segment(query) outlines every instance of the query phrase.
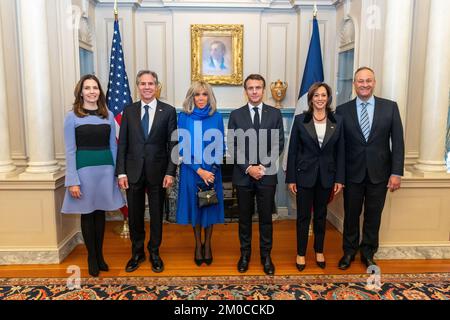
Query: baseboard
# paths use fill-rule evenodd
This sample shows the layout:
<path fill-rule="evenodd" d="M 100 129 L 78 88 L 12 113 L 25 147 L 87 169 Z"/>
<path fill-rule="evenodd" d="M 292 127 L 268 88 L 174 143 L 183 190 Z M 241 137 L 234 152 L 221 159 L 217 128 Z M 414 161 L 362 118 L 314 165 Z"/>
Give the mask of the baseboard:
<path fill-rule="evenodd" d="M 55 249 L 47 248 L 49 249 L 43 248 L 31 249 L 27 248 L 23 250 L 19 249 L 10 250 L 6 249 L 0 249 L 0 265 L 32 264 L 59 264 L 69 255 L 78 244 L 83 243 L 81 232 L 77 231 L 68 237 Z"/>
<path fill-rule="evenodd" d="M 328 210 L 327 219 L 342 235 L 343 231 L 343 219 L 332 212 Z"/>
<path fill-rule="evenodd" d="M 435 245 L 431 244 L 419 245 L 383 245 L 381 244 L 375 256 L 376 259 L 389 260 L 393 260 L 400 259 L 398 260 L 417 259 L 450 259 L 450 245 Z"/>

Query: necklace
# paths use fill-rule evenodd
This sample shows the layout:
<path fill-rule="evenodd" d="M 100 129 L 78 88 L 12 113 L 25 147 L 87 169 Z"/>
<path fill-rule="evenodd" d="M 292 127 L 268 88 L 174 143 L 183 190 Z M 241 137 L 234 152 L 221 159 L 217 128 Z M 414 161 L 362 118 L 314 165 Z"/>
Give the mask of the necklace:
<path fill-rule="evenodd" d="M 326 112 L 325 115 L 322 119 L 318 119 L 314 114 L 313 112 L 313 118 L 317 121 L 319 122 L 325 120 L 327 116 Z"/>

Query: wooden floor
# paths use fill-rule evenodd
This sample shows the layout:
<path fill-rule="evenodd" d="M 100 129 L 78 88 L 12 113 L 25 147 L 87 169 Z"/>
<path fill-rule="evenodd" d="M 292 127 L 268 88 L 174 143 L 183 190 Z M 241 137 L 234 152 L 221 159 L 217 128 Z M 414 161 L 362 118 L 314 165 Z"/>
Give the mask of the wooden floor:
<path fill-rule="evenodd" d="M 139 269 L 132 273 L 126 273 L 124 269 L 127 261 L 130 257 L 130 240 L 121 238 L 113 232 L 114 228 L 122 222 L 108 222 L 105 237 L 104 252 L 106 260 L 110 267 L 110 272 L 102 272 L 99 276 L 108 277 L 153 276 L 203 276 L 226 275 L 241 275 L 236 268 L 239 255 L 238 224 L 232 223 L 215 226 L 213 234 L 213 262 L 209 267 L 204 264 L 200 267 L 196 266 L 193 260 L 194 244 L 192 227 L 173 224 L 164 224 L 163 241 L 160 251 L 161 256 L 165 264 L 165 272 L 158 274 L 153 273 L 148 260 L 141 265 Z M 82 277 L 87 277 L 87 254 L 84 245 L 79 245 L 61 264 L 47 265 L 20 265 L 0 266 L 0 277 L 68 277 L 67 268 L 72 265 L 80 266 Z M 300 275 L 295 266 L 296 246 L 295 220 L 274 221 L 274 242 L 272 258 L 276 267 L 276 275 Z M 325 270 L 318 268 L 315 263 L 311 237 L 308 245 L 307 264 L 306 269 L 300 274 L 361 274 L 367 271 L 358 258 L 347 271 L 338 270 L 337 265 L 342 253 L 341 249 L 342 235 L 333 227 L 328 224 L 325 245 L 325 254 L 327 265 Z M 378 264 L 381 269 L 381 273 L 411 273 L 450 272 L 450 260 L 379 260 Z M 247 275 L 264 275 L 259 259 L 258 225 L 254 223 L 253 227 L 252 256 L 250 266 Z M 147 225 L 147 240 L 148 236 L 148 223 Z"/>

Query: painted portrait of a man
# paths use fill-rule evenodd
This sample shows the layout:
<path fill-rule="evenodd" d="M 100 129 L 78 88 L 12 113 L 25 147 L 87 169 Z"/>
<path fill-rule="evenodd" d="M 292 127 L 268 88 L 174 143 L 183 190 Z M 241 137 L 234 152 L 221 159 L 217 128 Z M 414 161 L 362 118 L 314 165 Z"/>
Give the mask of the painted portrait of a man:
<path fill-rule="evenodd" d="M 224 75 L 232 73 L 231 62 L 231 37 L 204 37 L 202 40 L 202 73 L 205 75 Z"/>

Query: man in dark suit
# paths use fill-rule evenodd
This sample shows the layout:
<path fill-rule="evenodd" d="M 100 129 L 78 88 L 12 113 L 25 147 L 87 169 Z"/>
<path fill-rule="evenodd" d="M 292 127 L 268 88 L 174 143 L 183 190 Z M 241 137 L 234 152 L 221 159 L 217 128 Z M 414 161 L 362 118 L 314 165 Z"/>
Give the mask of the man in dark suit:
<path fill-rule="evenodd" d="M 379 243 L 379 231 L 387 190 L 393 192 L 400 188 L 404 165 L 404 148 L 403 129 L 398 107 L 396 102 L 376 97 L 373 94 L 376 83 L 374 71 L 366 66 L 356 70 L 353 83 L 358 98 L 337 107 L 337 112 L 344 120 L 344 131 L 346 147 L 346 182 L 344 190 L 344 208 L 345 212 L 344 221 L 343 247 L 344 255 L 339 262 L 339 268 L 343 270 L 349 268 L 359 248 L 361 255 L 361 260 L 368 267 L 376 264 L 373 257 L 377 251 Z M 364 204 L 364 218 L 362 240 L 360 243 L 360 229 L 359 220 Z"/>
<path fill-rule="evenodd" d="M 164 264 L 158 253 L 162 238 L 163 207 L 166 189 L 172 186 L 177 166 L 171 161 L 171 152 L 177 142 L 171 140 L 171 136 L 177 127 L 176 110 L 171 106 L 156 99 L 155 97 L 158 80 L 157 74 L 151 71 L 143 70 L 138 73 L 136 82 L 141 100 L 125 108 L 123 113 L 119 137 L 116 171 L 119 179 L 119 187 L 126 190 L 129 210 L 129 217 L 130 235 L 132 243 L 132 256 L 126 266 L 126 271 L 131 272 L 137 269 L 145 259 L 145 252 L 144 248 L 145 234 L 144 214 L 145 210 L 145 192 L 147 192 L 150 215 L 150 240 L 147 247 L 150 253 L 150 261 L 154 272 L 163 272 Z"/>
<path fill-rule="evenodd" d="M 228 148 L 234 159 L 234 167 L 232 180 L 237 189 L 237 193 L 239 212 L 239 232 L 241 256 L 237 266 L 239 272 L 246 272 L 250 261 L 251 251 L 252 223 L 252 216 L 255 210 L 254 205 L 256 195 L 257 209 L 259 215 L 260 249 L 261 262 L 265 273 L 273 276 L 275 268 L 270 256 L 272 247 L 272 217 L 277 180 L 277 167 L 276 163 L 284 148 L 284 132 L 281 111 L 262 102 L 266 83 L 262 75 L 252 74 L 247 77 L 244 83 L 244 87 L 249 103 L 231 112 L 228 124 Z"/>

